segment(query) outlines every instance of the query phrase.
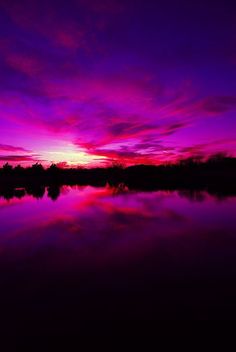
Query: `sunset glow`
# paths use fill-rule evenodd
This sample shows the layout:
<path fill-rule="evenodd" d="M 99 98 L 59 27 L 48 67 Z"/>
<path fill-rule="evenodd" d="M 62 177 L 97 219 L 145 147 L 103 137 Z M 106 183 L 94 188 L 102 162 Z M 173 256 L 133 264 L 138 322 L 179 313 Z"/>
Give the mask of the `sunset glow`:
<path fill-rule="evenodd" d="M 0 4 L 0 72 L 1 76 L 0 95 L 0 165 L 5 163 L 29 165 L 39 161 L 46 166 L 56 162 L 63 167 L 82 165 L 98 165 L 105 166 L 117 161 L 126 165 L 145 163 L 159 164 L 199 155 L 205 157 L 221 152 L 236 157 L 236 88 L 235 15 L 230 3 L 226 1 L 223 8 L 216 3 L 214 7 L 202 1 L 159 2 L 155 1 L 113 0 L 70 0 L 66 1 L 26 0 L 2 0 Z"/>

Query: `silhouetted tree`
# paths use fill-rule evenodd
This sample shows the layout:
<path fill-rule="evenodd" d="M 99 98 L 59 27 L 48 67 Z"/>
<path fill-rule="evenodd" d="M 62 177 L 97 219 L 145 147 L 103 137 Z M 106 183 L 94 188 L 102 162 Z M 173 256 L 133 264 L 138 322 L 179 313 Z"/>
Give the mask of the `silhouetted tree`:
<path fill-rule="evenodd" d="M 37 163 L 33 165 L 32 164 L 31 170 L 33 173 L 38 174 L 42 174 L 44 171 L 44 169 L 42 165 L 43 164 Z"/>
<path fill-rule="evenodd" d="M 19 178 L 23 178 L 25 176 L 26 170 L 27 169 L 25 169 L 20 165 L 18 165 L 14 168 L 13 173 L 19 180 Z"/>
<path fill-rule="evenodd" d="M 25 169 L 20 165 L 18 165 L 14 168 L 14 172 L 19 173 L 23 173 Z"/>
<path fill-rule="evenodd" d="M 48 171 L 51 171 L 52 172 L 60 170 L 60 168 L 55 164 L 51 164 L 49 168 L 48 167 Z"/>
<path fill-rule="evenodd" d="M 13 168 L 12 165 L 11 166 L 8 162 L 4 164 L 2 170 L 3 168 L 3 173 L 8 174 L 12 173 Z"/>

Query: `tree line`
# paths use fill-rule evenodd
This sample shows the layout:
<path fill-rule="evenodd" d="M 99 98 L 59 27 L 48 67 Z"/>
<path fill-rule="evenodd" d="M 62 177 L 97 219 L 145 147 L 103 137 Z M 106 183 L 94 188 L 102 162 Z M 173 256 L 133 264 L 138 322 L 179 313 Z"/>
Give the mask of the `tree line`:
<path fill-rule="evenodd" d="M 7 163 L 0 168 L 0 188 L 13 187 L 22 187 L 36 185 L 48 186 L 65 185 L 81 185 L 104 186 L 108 184 L 112 186 L 116 186 L 122 183 L 126 185 L 129 189 L 141 189 L 145 190 L 160 189 L 191 189 L 235 193 L 236 195 L 236 158 L 216 155 L 205 161 L 196 158 L 191 158 L 180 161 L 174 164 L 150 165 L 137 165 L 125 167 L 120 164 L 115 164 L 109 167 L 83 168 L 60 168 L 55 163 L 46 168 L 38 162 L 30 167 L 23 167 L 19 165 L 15 167 Z"/>

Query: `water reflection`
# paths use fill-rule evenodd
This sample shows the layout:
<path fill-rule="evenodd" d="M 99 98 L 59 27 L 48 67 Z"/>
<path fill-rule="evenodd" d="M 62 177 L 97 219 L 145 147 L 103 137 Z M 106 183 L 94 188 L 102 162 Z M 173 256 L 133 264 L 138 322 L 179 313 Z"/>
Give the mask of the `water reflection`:
<path fill-rule="evenodd" d="M 236 231 L 236 225 L 234 219 L 234 208 L 236 204 L 236 198 L 232 197 L 227 200 L 221 201 L 216 197 L 201 191 L 182 191 L 130 192 L 122 183 L 118 188 L 110 187 L 96 188 L 88 186 L 38 187 L 30 187 L 23 189 L 8 190 L 4 194 L 5 200 L 0 201 L 0 218 L 2 234 L 0 238 L 0 245 L 2 249 L 6 246 L 17 253 L 13 255 L 27 255 L 26 248 L 30 248 L 30 252 L 53 243 L 53 248 L 61 248 L 66 253 L 65 248 L 75 256 L 84 257 L 94 260 L 96 256 L 103 259 L 115 252 L 119 253 L 126 249 L 129 254 L 135 249 L 141 251 L 146 247 L 152 246 L 163 237 L 181 236 L 191 236 L 192 240 L 205 233 L 217 232 Z"/>
<path fill-rule="evenodd" d="M 11 329 L 14 322 L 16 331 L 27 326 L 27 333 L 32 327 L 32 319 L 40 331 L 45 327 L 59 331 L 76 330 L 80 318 L 82 325 L 86 319 L 124 319 L 132 317 L 136 319 L 161 319 L 193 315 L 197 317 L 227 314 L 227 306 L 235 317 L 236 309 L 235 298 L 236 292 L 236 226 L 235 215 L 236 197 L 230 197 L 223 200 L 206 192 L 180 191 L 165 191 L 139 192 L 129 191 L 125 185 L 121 185 L 117 188 L 81 186 L 45 187 L 34 187 L 6 191 L 0 201 L 0 273 L 3 284 L 1 292 L 5 325 L 7 320 Z"/>
<path fill-rule="evenodd" d="M 36 184 L 34 185 L 30 185 L 24 188 L 16 188 L 8 187 L 0 188 L 0 198 L 4 198 L 6 200 L 10 200 L 15 198 L 20 199 L 25 196 L 29 195 L 37 199 L 42 199 L 45 195 L 52 200 L 55 201 L 59 198 L 63 189 L 66 187 L 61 185 L 55 184 L 56 185 L 45 186 Z M 225 199 L 229 197 L 235 197 L 235 193 L 226 192 L 218 191 L 220 192 L 209 193 L 208 191 L 195 189 L 184 189 L 177 191 L 180 197 L 185 197 L 192 201 L 203 202 L 205 199 L 207 194 L 210 194 L 217 199 Z M 106 185 L 108 186 L 104 187 L 114 194 L 121 194 L 129 191 L 128 186 L 123 183 L 119 184 L 115 186 Z M 173 190 L 168 191 L 168 190 L 157 189 L 156 191 L 164 191 L 167 193 L 169 192 L 170 194 L 174 192 Z M 78 185 L 77 186 L 73 185 L 74 186 L 65 186 L 69 189 L 74 189 L 77 187 L 83 187 Z M 138 191 L 132 190 L 133 194 Z M 148 190 L 142 190 L 146 192 Z"/>
<path fill-rule="evenodd" d="M 2 189 L 0 189 L 0 199 L 1 197 L 7 200 L 10 200 L 14 198 L 20 199 L 24 197 L 25 196 L 29 195 L 37 199 L 42 199 L 47 191 L 47 196 L 53 200 L 57 200 L 60 195 L 62 186 L 56 185 L 46 187 L 42 185 L 33 185 L 23 188 L 15 188 L 5 187 Z"/>

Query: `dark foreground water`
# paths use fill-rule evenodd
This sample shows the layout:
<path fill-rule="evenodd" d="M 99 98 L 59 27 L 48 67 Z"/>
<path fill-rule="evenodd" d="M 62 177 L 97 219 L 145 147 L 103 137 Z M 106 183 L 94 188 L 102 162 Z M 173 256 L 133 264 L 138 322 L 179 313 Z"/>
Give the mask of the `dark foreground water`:
<path fill-rule="evenodd" d="M 76 333 L 81 327 L 91 322 L 114 321 L 187 319 L 236 318 L 236 197 L 230 197 L 222 199 L 214 197 L 204 192 L 130 192 L 126 189 L 78 187 L 62 187 L 60 197 L 57 191 L 41 192 L 39 200 L 19 189 L 9 201 L 0 197 L 0 235 L 1 319 L 5 333 L 10 335 L 21 334 L 31 335 L 39 333 L 58 334 Z"/>

